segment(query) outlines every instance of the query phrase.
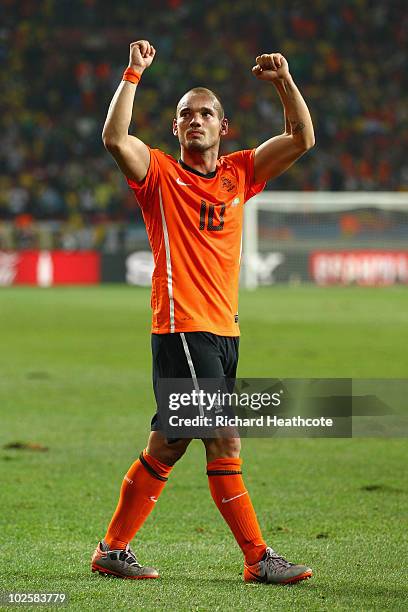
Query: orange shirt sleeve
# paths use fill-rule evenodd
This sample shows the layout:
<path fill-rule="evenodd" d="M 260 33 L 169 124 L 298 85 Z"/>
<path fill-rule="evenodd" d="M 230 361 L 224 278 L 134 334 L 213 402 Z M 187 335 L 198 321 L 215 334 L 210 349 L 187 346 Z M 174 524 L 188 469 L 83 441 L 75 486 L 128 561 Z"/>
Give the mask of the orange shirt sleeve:
<path fill-rule="evenodd" d="M 266 185 L 266 182 L 255 183 L 254 166 L 255 149 L 249 149 L 235 152 L 228 155 L 228 159 L 238 168 L 239 172 L 242 172 L 245 176 L 245 202 L 255 195 L 263 191 Z"/>
<path fill-rule="evenodd" d="M 134 181 L 128 177 L 125 178 L 129 186 L 133 191 L 139 205 L 142 210 L 150 205 L 148 204 L 153 201 L 154 193 L 157 189 L 159 181 L 159 150 L 148 147 L 150 152 L 150 164 L 145 178 L 139 182 Z"/>

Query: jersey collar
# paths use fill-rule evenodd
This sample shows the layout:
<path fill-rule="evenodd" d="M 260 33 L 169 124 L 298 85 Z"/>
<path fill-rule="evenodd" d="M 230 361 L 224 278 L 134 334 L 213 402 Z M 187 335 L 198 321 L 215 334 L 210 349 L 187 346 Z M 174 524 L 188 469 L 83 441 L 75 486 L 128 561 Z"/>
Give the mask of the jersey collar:
<path fill-rule="evenodd" d="M 217 168 L 213 171 L 206 174 L 200 172 L 191 167 L 186 164 L 180 159 L 179 158 L 178 162 L 182 167 L 183 169 L 193 173 L 203 178 L 211 179 L 215 177 L 217 173 Z"/>

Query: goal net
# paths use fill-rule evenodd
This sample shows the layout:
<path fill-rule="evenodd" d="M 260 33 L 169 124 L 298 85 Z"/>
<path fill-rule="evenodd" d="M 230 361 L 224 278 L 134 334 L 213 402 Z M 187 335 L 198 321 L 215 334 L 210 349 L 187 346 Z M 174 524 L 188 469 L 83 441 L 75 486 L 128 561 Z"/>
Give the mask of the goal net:
<path fill-rule="evenodd" d="M 268 191 L 254 197 L 245 207 L 245 213 L 242 270 L 242 286 L 248 289 L 281 282 L 293 283 L 312 282 L 322 285 L 330 284 L 385 285 L 397 283 L 408 284 L 408 192 L 290 192 Z"/>

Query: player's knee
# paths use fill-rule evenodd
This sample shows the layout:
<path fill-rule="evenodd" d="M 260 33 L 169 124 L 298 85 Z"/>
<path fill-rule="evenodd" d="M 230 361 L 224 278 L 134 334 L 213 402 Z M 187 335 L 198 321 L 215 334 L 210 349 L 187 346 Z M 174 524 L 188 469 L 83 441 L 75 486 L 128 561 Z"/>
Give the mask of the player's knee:
<path fill-rule="evenodd" d="M 204 440 L 203 441 L 206 448 L 207 458 L 208 461 L 212 461 L 218 458 L 234 458 L 239 457 L 241 447 L 240 438 L 226 437 L 217 438 Z"/>
<path fill-rule="evenodd" d="M 153 432 L 150 437 L 147 449 L 147 452 L 155 458 L 167 465 L 174 465 L 184 454 L 190 442 L 190 439 L 181 439 L 174 442 L 170 442 L 159 433 L 157 432 Z"/>
<path fill-rule="evenodd" d="M 183 456 L 187 449 L 190 440 L 186 441 L 187 440 L 180 440 L 173 443 L 166 443 L 164 449 L 163 447 L 163 452 L 166 457 L 165 463 L 169 465 L 173 465 Z"/>

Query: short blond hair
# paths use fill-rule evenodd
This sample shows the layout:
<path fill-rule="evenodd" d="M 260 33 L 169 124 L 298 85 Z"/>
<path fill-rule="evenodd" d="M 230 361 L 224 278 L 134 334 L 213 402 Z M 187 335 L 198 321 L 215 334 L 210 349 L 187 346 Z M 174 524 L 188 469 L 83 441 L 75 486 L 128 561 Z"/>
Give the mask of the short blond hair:
<path fill-rule="evenodd" d="M 215 103 L 214 105 L 221 120 L 223 119 L 225 115 L 223 106 L 220 97 L 213 91 L 205 87 L 196 87 L 187 91 L 180 99 L 177 105 L 176 111 L 176 115 L 178 114 L 181 102 L 186 95 L 191 93 L 194 94 L 205 94 L 215 99 Z"/>

